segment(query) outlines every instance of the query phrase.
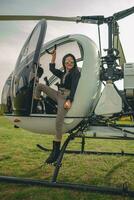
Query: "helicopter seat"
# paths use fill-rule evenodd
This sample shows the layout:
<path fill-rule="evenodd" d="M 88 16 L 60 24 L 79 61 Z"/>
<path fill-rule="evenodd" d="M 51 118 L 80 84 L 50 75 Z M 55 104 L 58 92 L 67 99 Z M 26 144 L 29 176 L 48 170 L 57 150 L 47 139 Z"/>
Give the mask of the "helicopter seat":
<path fill-rule="evenodd" d="M 52 99 L 48 96 L 46 96 L 45 100 L 44 98 L 45 109 L 45 113 L 48 114 L 57 114 L 57 103 Z"/>
<path fill-rule="evenodd" d="M 41 98 L 41 100 L 35 99 L 33 101 L 33 106 L 32 113 L 35 114 L 44 114 L 45 110 L 44 108 L 44 104 L 42 100 Z"/>

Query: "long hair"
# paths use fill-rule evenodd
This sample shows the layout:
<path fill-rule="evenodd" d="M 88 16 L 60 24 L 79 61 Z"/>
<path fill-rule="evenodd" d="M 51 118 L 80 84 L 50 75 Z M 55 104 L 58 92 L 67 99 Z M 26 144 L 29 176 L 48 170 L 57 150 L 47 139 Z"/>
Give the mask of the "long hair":
<path fill-rule="evenodd" d="M 69 53 L 70 54 L 67 54 L 63 57 L 62 62 L 63 68 L 64 66 L 64 71 L 66 71 L 65 62 L 66 58 L 68 57 L 72 57 L 74 61 L 74 67 L 73 68 L 77 67 L 77 64 L 75 56 L 73 54 Z"/>

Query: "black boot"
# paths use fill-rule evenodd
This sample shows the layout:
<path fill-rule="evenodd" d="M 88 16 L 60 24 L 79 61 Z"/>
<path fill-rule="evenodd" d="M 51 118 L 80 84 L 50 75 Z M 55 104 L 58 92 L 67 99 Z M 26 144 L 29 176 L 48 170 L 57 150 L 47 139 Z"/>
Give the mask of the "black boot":
<path fill-rule="evenodd" d="M 45 162 L 48 164 L 50 164 L 56 161 L 60 153 L 60 146 L 61 142 L 55 141 L 53 141 L 53 147 L 52 151 L 49 156 Z"/>

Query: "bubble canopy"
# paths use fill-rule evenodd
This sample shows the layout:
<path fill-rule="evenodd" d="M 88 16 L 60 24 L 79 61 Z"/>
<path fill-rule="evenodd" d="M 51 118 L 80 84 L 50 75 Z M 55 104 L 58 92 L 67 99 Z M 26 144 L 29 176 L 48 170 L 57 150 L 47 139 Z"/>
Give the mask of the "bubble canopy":
<path fill-rule="evenodd" d="M 41 95 L 43 96 L 42 101 L 36 103 L 34 97 L 34 90 L 38 82 L 41 83 L 46 84 L 58 91 L 57 83 L 61 81 L 55 76 L 52 73 L 49 69 L 49 64 L 51 61 L 52 56 L 47 52 L 53 50 L 55 45 L 57 46 L 56 53 L 56 68 L 63 70 L 62 61 L 63 57 L 67 54 L 70 53 L 74 55 L 76 59 L 78 67 L 81 73 L 81 75 L 74 98 L 73 107 L 68 111 L 67 117 L 71 117 L 84 116 L 90 111 L 90 107 L 93 103 L 95 98 L 99 91 L 99 70 L 100 62 L 98 50 L 94 42 L 89 38 L 85 36 L 80 34 L 68 35 L 57 38 L 46 43 L 42 45 L 46 31 L 46 22 L 42 19 L 36 26 L 26 41 L 21 51 L 16 64 L 15 69 L 12 75 L 12 79 L 10 89 L 11 93 L 12 111 L 12 115 L 19 116 L 41 116 L 48 117 L 52 114 L 55 120 L 57 112 L 57 107 L 56 102 L 53 102 L 49 97 L 42 93 Z M 79 106 L 79 102 L 81 102 L 81 106 Z M 87 85 L 90 79 L 90 84 Z M 47 83 L 46 80 L 46 76 L 47 78 Z"/>

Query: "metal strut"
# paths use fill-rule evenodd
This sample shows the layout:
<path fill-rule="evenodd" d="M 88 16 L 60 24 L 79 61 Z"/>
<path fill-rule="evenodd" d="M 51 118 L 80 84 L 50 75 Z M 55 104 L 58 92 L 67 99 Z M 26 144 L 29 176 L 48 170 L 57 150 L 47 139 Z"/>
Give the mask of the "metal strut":
<path fill-rule="evenodd" d="M 75 137 L 76 136 L 72 134 L 71 136 L 70 134 L 64 143 L 61 149 L 60 154 L 58 158 L 56 163 L 55 168 L 52 179 L 52 182 L 56 182 L 57 178 L 61 165 L 62 160 L 66 149 L 70 141 L 74 139 Z"/>

